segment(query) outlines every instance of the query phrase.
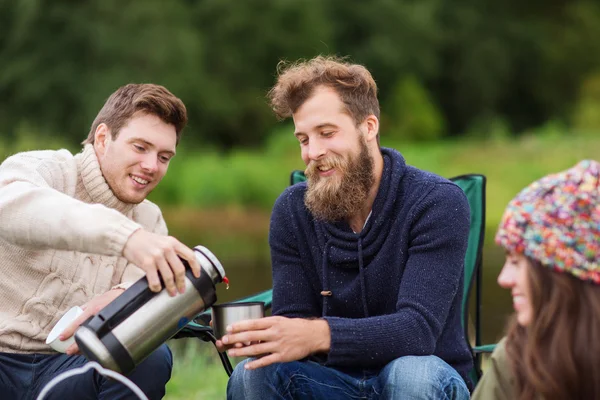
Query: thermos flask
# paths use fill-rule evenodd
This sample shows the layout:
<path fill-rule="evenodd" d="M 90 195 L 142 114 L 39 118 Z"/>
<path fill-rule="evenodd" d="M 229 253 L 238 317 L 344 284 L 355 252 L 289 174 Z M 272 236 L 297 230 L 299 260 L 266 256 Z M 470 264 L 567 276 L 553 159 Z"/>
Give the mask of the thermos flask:
<path fill-rule="evenodd" d="M 185 293 L 171 297 L 165 289 L 157 293 L 150 291 L 146 277 L 141 278 L 97 314 L 84 322 L 75 332 L 75 340 L 80 350 L 89 360 L 97 362 L 104 367 L 120 373 L 127 374 L 156 349 L 179 331 L 198 314 L 216 302 L 216 284 L 226 280 L 224 269 L 213 253 L 203 246 L 196 246 L 194 249 L 201 271 L 199 278 L 194 277 L 188 263 L 182 259 L 186 268 Z"/>

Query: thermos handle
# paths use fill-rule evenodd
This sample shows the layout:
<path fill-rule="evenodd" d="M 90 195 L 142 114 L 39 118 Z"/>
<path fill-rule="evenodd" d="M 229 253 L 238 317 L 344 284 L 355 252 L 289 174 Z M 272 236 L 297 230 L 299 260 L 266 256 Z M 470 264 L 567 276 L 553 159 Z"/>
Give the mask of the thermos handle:
<path fill-rule="evenodd" d="M 141 305 L 148 301 L 152 297 L 157 294 L 149 289 L 148 283 L 145 276 L 136 282 L 94 316 L 93 316 L 82 324 L 87 326 L 97 332 L 98 337 L 101 337 L 119 324 Z"/>

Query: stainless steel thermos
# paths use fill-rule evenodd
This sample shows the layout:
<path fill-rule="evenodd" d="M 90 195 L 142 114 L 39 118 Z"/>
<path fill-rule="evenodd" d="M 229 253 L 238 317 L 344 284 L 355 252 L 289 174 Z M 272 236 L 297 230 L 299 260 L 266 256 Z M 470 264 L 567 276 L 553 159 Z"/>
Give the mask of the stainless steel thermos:
<path fill-rule="evenodd" d="M 225 277 L 225 272 L 220 262 L 209 250 L 202 246 L 196 246 L 194 249 L 201 271 L 199 279 L 194 277 L 188 263 L 182 260 L 186 268 L 186 285 L 184 293 L 171 297 L 165 289 L 157 293 L 150 291 L 146 277 L 141 278 L 97 314 L 84 322 L 75 333 L 75 340 L 81 352 L 91 361 L 96 361 L 104 367 L 124 374 L 128 373 L 156 349 L 179 331 L 198 314 L 216 302 L 215 284 L 222 282 Z"/>

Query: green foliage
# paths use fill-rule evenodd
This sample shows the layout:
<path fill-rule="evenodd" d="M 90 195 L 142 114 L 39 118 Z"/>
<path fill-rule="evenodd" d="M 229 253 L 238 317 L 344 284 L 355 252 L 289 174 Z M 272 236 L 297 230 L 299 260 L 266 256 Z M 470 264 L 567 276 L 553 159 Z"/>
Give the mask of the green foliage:
<path fill-rule="evenodd" d="M 202 205 L 206 207 L 217 207 L 227 204 L 232 204 L 247 207 L 270 208 L 288 180 L 287 172 L 282 174 L 284 166 L 292 164 L 278 158 L 269 160 L 269 155 L 258 151 L 253 152 L 242 150 L 236 150 L 227 154 L 222 154 L 214 152 L 190 152 L 179 155 L 173 160 L 169 172 L 161 183 L 161 190 L 156 190 L 151 199 L 162 204 L 173 205 Z M 281 166 L 276 166 L 279 161 Z"/>
<path fill-rule="evenodd" d="M 460 140 L 429 145 L 398 147 L 410 164 L 446 176 L 453 176 L 473 172 L 482 173 L 488 177 L 486 203 L 486 225 L 495 232 L 506 205 L 520 190 L 533 181 L 547 174 L 570 168 L 582 159 L 598 159 L 600 152 L 600 140 L 562 135 L 552 134 L 547 135 L 525 135 L 517 140 L 505 141 L 468 141 Z"/>
<path fill-rule="evenodd" d="M 467 136 L 475 138 L 479 138 L 489 140 L 504 140 L 512 135 L 510 128 L 505 120 L 497 116 L 491 115 L 481 115 L 472 122 L 467 132 Z"/>
<path fill-rule="evenodd" d="M 289 124 L 284 124 L 270 136 L 264 150 L 249 150 L 237 149 L 225 154 L 214 150 L 188 150 L 182 148 L 169 166 L 169 171 L 161 183 L 160 188 L 151 195 L 152 200 L 165 205 L 173 205 L 213 207 L 220 207 L 224 205 L 232 205 L 237 207 L 270 209 L 279 194 L 289 181 L 289 173 L 294 169 L 303 169 L 305 165 L 301 161 L 297 139 L 293 136 L 293 127 Z"/>
<path fill-rule="evenodd" d="M 584 130 L 593 123 L 595 105 L 582 99 L 576 111 L 571 110 L 583 81 L 600 69 L 600 20 L 600 3 L 591 0 L 514 2 L 455 0 L 388 1 L 309 0 L 289 1 L 251 0 L 241 2 L 232 0 L 120 2 L 116 0 L 80 2 L 0 0 L 0 132 L 11 140 L 25 127 L 43 137 L 60 137 L 70 146 L 76 146 L 86 135 L 88 128 L 108 95 L 124 83 L 152 81 L 164 85 L 185 101 L 190 115 L 190 126 L 184 137 L 185 146 L 203 150 L 207 144 L 226 151 L 238 146 L 261 148 L 277 123 L 265 101 L 265 94 L 274 82 L 277 61 L 312 57 L 318 54 L 338 54 L 368 66 L 380 87 L 380 101 L 391 123 L 419 138 L 462 135 L 472 127 L 500 119 L 513 131 L 522 132 L 551 120 L 567 121 L 570 116 Z M 416 115 L 396 116 L 398 100 Z M 405 103 L 414 96 L 418 99 L 415 105 Z"/>
<path fill-rule="evenodd" d="M 593 74 L 583 82 L 580 92 L 579 98 L 573 112 L 573 129 L 579 134 L 592 136 L 600 130 L 600 71 Z"/>
<path fill-rule="evenodd" d="M 57 137 L 50 137 L 33 134 L 31 130 L 23 126 L 23 128 L 18 130 L 19 133 L 13 138 L 9 139 L 0 135 L 0 162 L 11 155 L 24 151 L 38 150 L 57 149 L 65 148 L 74 153 L 80 151 L 80 146 L 76 145 L 69 145 L 68 141 L 63 138 Z"/>
<path fill-rule="evenodd" d="M 166 3 L 154 0 L 142 4 L 109 0 L 100 2 L 73 3 L 68 1 L 46 2 L 2 2 L 7 19 L 0 29 L 0 63 L 3 67 L 0 76 L 0 90 L 3 94 L 0 104 L 0 123 L 10 132 L 23 121 L 30 121 L 38 132 L 66 137 L 73 143 L 80 142 L 85 137 L 93 119 L 105 100 L 117 87 L 129 82 L 153 81 L 165 85 L 180 95 L 186 84 L 179 75 L 182 62 L 192 69 L 196 69 L 195 56 L 203 46 L 198 36 L 191 33 L 187 7 L 182 2 Z"/>
<path fill-rule="evenodd" d="M 312 55 L 317 47 L 327 52 L 328 27 L 318 1 L 288 2 L 272 2 L 265 0 L 242 2 L 228 0 L 193 2 L 182 1 L 162 2 L 154 0 L 143 2 L 96 1 L 73 4 L 69 1 L 37 2 L 18 3 L 0 0 L 4 24 L 0 24 L 0 85 L 0 129 L 12 134 L 21 122 L 28 121 L 43 134 L 60 134 L 76 144 L 84 138 L 96 114 L 109 94 L 125 83 L 150 81 L 164 85 L 185 101 L 190 117 L 190 130 L 196 135 L 185 139 L 187 145 L 198 145 L 210 142 L 226 149 L 234 145 L 258 145 L 274 120 L 263 96 L 273 81 L 272 75 L 279 58 L 283 56 L 294 58 Z"/>
<path fill-rule="evenodd" d="M 267 138 L 266 149 L 267 154 L 272 157 L 281 157 L 284 155 L 290 159 L 300 161 L 299 143 L 297 138 L 293 135 L 294 131 L 294 124 L 288 121 L 277 126 Z"/>
<path fill-rule="evenodd" d="M 535 140 L 540 140 L 545 141 L 559 139 L 559 138 L 571 135 L 571 133 L 567 127 L 562 121 L 558 120 L 550 120 L 542 125 L 533 129 L 528 130 L 524 132 L 523 136 L 527 136 L 535 138 Z"/>
<path fill-rule="evenodd" d="M 415 77 L 411 76 L 399 81 L 395 84 L 392 95 L 386 107 L 386 116 L 383 120 L 384 130 L 384 134 L 392 139 L 399 140 L 414 140 L 421 141 L 437 139 L 442 136 L 444 128 L 444 121 L 438 110 L 431 100 L 426 89 L 420 83 Z"/>
<path fill-rule="evenodd" d="M 583 158 L 597 159 L 600 152 L 600 141 L 592 137 L 569 136 L 561 123 L 553 122 L 531 131 L 516 140 L 480 140 L 442 140 L 423 143 L 408 143 L 404 140 L 395 140 L 383 135 L 382 146 L 397 148 L 404 155 L 408 163 L 444 176 L 451 176 L 474 172 L 482 173 L 488 176 L 488 220 L 492 225 L 498 221 L 506 204 L 525 185 L 547 173 L 570 167 Z M 230 207 L 242 210 L 259 209 L 269 212 L 278 196 L 289 183 L 290 170 L 303 168 L 299 149 L 291 132 L 283 127 L 269 141 L 272 147 L 261 151 L 236 151 L 226 154 L 211 152 L 177 154 L 165 178 L 151 196 L 154 201 L 169 208 L 176 207 L 207 209 Z"/>

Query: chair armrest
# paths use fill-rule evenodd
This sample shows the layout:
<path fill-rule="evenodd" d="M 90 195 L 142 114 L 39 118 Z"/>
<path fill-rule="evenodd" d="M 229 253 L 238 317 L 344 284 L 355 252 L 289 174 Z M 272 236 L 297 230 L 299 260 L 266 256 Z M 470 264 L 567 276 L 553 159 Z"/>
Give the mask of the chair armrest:
<path fill-rule="evenodd" d="M 489 344 L 485 345 L 482 345 L 474 347 L 473 346 L 473 351 L 475 354 L 486 353 L 492 353 L 496 347 L 496 344 Z"/>

